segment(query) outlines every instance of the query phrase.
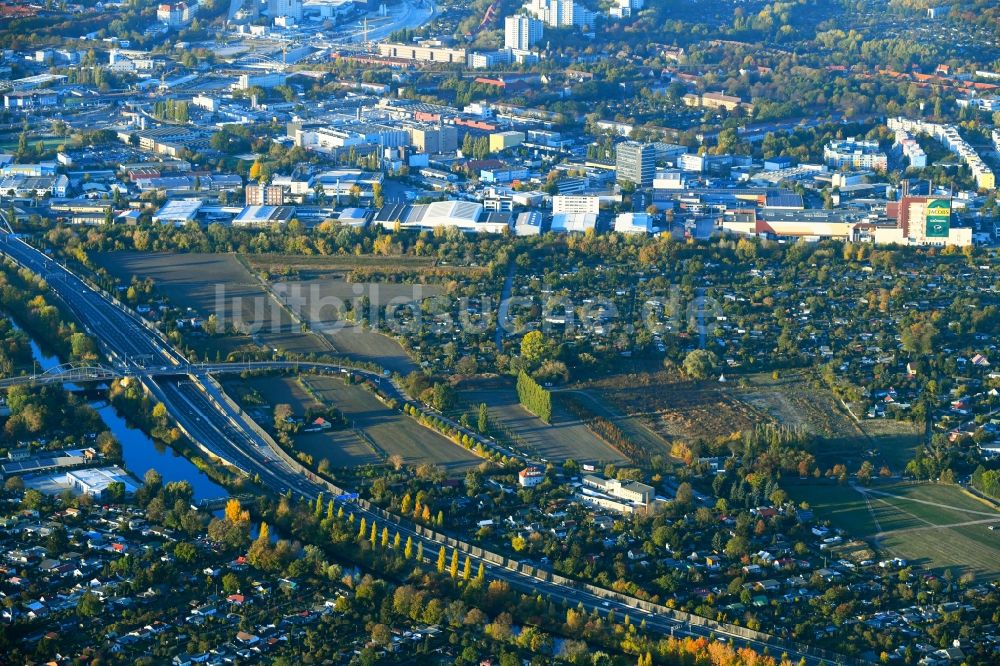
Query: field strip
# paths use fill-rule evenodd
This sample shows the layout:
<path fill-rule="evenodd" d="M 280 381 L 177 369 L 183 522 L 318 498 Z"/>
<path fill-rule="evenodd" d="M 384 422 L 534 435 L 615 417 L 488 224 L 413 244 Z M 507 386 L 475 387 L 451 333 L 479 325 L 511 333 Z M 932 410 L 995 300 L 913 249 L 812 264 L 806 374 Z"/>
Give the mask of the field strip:
<path fill-rule="evenodd" d="M 960 512 L 986 516 L 995 517 L 1000 517 L 997 512 L 991 512 L 979 511 L 957 507 L 938 502 L 917 499 L 876 490 L 858 488 L 858 490 L 864 494 L 870 493 L 876 495 L 898 499 L 937 507 Z"/>
<path fill-rule="evenodd" d="M 929 524 L 925 527 L 902 528 L 883 532 L 881 531 L 875 535 L 878 538 L 912 532 L 933 530 L 938 529 L 948 529 L 960 527 L 994 523 L 1000 523 L 1000 516 L 994 518 L 969 521 L 942 525 Z"/>
<path fill-rule="evenodd" d="M 236 254 L 237 260 L 247 271 L 257 286 L 261 287 L 272 303 L 289 316 L 293 323 L 300 327 L 300 331 L 317 340 L 332 353 L 338 353 L 337 349 L 326 336 L 318 335 L 308 327 L 303 325 L 303 321 L 297 312 L 287 305 L 285 301 L 275 293 L 270 282 L 261 278 L 250 266 L 247 260 L 241 255 Z"/>
<path fill-rule="evenodd" d="M 925 523 L 930 526 L 937 527 L 938 525 L 925 518 L 923 518 L 906 510 L 901 507 L 890 502 L 887 499 L 879 498 L 874 501 L 880 502 L 891 508 L 912 518 L 915 520 Z M 889 495 L 889 497 L 897 497 L 895 496 Z"/>

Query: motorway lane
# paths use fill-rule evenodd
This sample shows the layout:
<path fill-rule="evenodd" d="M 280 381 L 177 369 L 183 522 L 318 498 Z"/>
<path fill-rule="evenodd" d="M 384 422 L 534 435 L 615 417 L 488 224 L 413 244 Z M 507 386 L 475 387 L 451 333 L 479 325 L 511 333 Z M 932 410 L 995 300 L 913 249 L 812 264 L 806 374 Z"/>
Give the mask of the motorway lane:
<path fill-rule="evenodd" d="M 258 474 L 266 486 L 283 492 L 287 489 L 307 499 L 313 499 L 328 488 L 302 475 L 277 456 L 246 421 L 248 417 L 233 410 L 222 398 L 204 373 L 185 380 L 144 378 L 146 385 L 157 398 L 166 405 L 172 416 L 199 442 L 222 458 L 230 461 L 250 475 Z M 124 311 L 99 294 L 66 269 L 19 240 L 1 234 L 0 247 L 35 272 L 49 278 L 51 288 L 72 308 L 77 317 L 117 355 L 124 358 L 146 355 L 162 366 L 187 363 L 180 354 L 166 348 L 155 334 L 144 326 L 133 313 Z M 496 565 L 482 558 L 469 554 L 476 567 L 482 561 L 488 568 L 490 577 L 503 579 L 516 588 L 533 593 L 541 593 L 574 605 L 582 602 L 585 608 L 634 613 L 645 618 L 649 627 L 676 635 L 710 636 L 712 630 L 645 613 L 617 600 L 605 599 L 587 591 L 539 580 L 527 574 Z M 390 525 L 403 537 L 412 536 L 431 555 L 442 544 L 419 534 L 404 523 L 394 523 L 358 505 L 353 505 L 354 513 L 383 525 Z M 766 642 L 749 641 L 733 636 L 734 641 L 778 654 L 786 650 L 795 658 L 806 655 Z M 807 655 L 807 663 L 818 664 L 833 663 Z M 376 373 L 364 373 L 378 379 Z"/>

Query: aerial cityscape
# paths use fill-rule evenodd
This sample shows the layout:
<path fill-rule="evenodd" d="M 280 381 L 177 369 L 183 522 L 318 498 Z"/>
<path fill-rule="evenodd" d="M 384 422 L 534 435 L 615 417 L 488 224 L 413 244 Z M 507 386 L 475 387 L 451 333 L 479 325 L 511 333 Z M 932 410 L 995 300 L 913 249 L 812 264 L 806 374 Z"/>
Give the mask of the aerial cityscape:
<path fill-rule="evenodd" d="M 980 666 L 1000 662 L 1000 3 L 978 0 L 0 0 L 0 666 L 399 664 L 638 666 Z"/>

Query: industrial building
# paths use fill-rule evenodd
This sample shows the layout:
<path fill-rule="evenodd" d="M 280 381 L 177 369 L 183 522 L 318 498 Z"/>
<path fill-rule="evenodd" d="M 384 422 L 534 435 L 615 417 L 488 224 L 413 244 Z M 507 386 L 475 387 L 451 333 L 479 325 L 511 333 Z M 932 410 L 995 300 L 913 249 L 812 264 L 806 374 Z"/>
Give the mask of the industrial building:
<path fill-rule="evenodd" d="M 293 218 L 296 208 L 289 206 L 251 205 L 244 208 L 233 220 L 233 226 L 268 226 L 274 224 L 286 224 Z"/>
<path fill-rule="evenodd" d="M 491 153 L 500 152 L 507 149 L 521 145 L 525 141 L 525 136 L 524 132 L 514 131 L 506 131 L 489 134 L 489 149 Z"/>
<path fill-rule="evenodd" d="M 132 495 L 138 489 L 138 485 L 125 470 L 117 466 L 110 467 L 77 469 L 66 473 L 65 478 L 66 485 L 75 491 L 96 498 L 103 498 L 112 483 L 122 483 L 126 495 Z"/>
<path fill-rule="evenodd" d="M 394 43 L 378 43 L 378 49 L 381 56 L 411 61 L 448 64 L 465 64 L 467 59 L 466 49 L 446 47 L 437 42 L 425 42 L 418 45 Z"/>
<path fill-rule="evenodd" d="M 466 201 L 449 200 L 423 204 L 414 205 L 406 204 L 393 204 L 382 207 L 375 215 L 373 222 L 390 228 L 398 224 L 401 229 L 419 229 L 454 228 L 466 233 L 504 233 L 509 230 L 510 217 L 508 213 L 486 213 L 482 204 Z"/>

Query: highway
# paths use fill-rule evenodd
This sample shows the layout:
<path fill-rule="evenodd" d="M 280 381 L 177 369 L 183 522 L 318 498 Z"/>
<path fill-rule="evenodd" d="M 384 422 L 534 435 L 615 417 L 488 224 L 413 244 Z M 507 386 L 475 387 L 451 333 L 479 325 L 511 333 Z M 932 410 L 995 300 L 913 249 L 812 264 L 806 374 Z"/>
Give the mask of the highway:
<path fill-rule="evenodd" d="M 196 445 L 251 477 L 258 475 L 262 484 L 276 492 L 288 492 L 312 500 L 322 492 L 329 496 L 339 490 L 317 478 L 289 458 L 222 391 L 209 375 L 214 366 L 193 366 L 135 313 L 94 289 L 71 271 L 11 234 L 0 232 L 0 251 L 24 267 L 45 278 L 52 290 L 70 309 L 91 335 L 98 339 L 110 361 L 134 369 L 137 377 L 157 400 L 163 404 L 179 426 Z M 470 555 L 474 564 L 486 563 L 489 577 L 505 580 L 513 587 L 534 594 L 541 594 L 574 606 L 581 604 L 587 609 L 614 610 L 619 617 L 629 612 L 635 621 L 645 618 L 648 628 L 677 636 L 729 636 L 728 640 L 779 656 L 786 652 L 794 662 L 803 657 L 808 664 L 856 663 L 845 658 L 819 656 L 817 651 L 773 638 L 756 640 L 738 636 L 735 628 L 711 628 L 668 617 L 665 607 L 654 613 L 638 609 L 640 601 L 594 588 L 582 589 L 581 583 L 560 583 L 550 580 L 552 575 L 535 575 L 514 563 L 502 567 L 486 554 L 475 556 L 469 547 L 459 545 L 460 552 Z M 352 512 L 423 543 L 426 557 L 435 557 L 444 540 L 423 536 L 407 520 L 384 515 L 376 508 L 360 501 L 351 508 Z M 189 375 L 144 374 L 145 368 L 179 366 L 178 372 L 191 371 Z M 375 372 L 352 370 L 379 379 Z M 392 393 L 406 399 L 393 384 Z M 284 365 L 311 366 L 286 361 Z M 316 366 L 339 367 L 329 363 Z"/>

